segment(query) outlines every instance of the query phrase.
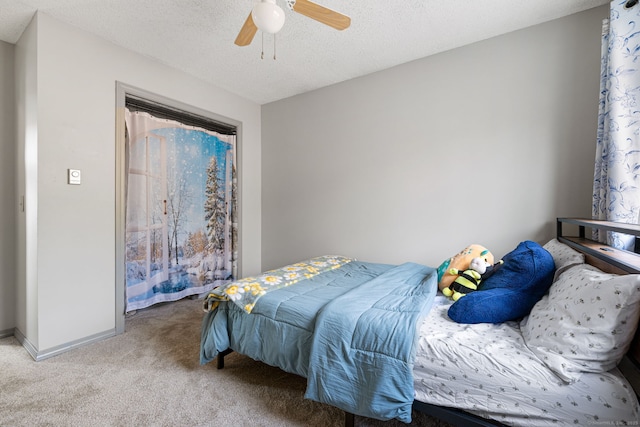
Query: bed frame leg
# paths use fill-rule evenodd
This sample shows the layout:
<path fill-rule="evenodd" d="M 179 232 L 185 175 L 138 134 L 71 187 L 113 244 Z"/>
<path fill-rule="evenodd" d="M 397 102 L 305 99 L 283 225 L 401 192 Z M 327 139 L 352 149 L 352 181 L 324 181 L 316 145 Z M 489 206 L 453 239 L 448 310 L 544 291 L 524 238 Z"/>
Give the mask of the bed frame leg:
<path fill-rule="evenodd" d="M 355 419 L 354 415 L 353 413 L 345 412 L 345 427 L 354 427 Z"/>
<path fill-rule="evenodd" d="M 224 367 L 224 357 L 232 352 L 234 350 L 228 349 L 218 353 L 217 360 L 217 369 L 223 369 Z"/>

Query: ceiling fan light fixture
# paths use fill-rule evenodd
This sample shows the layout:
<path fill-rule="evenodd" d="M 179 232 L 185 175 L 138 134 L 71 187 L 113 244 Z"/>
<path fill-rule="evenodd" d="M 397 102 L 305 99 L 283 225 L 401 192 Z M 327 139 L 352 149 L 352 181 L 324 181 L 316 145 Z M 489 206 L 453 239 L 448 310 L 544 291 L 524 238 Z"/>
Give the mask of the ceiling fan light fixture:
<path fill-rule="evenodd" d="M 258 29 L 268 33 L 274 34 L 281 30 L 285 21 L 285 15 L 283 9 L 278 6 L 275 0 L 262 0 L 256 4 L 252 10 L 252 18 Z"/>

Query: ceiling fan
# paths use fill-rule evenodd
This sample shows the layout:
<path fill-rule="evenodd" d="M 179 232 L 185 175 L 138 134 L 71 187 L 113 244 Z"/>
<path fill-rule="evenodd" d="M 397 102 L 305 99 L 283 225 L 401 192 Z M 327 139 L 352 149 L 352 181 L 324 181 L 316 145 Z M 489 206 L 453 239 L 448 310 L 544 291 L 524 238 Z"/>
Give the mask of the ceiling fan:
<path fill-rule="evenodd" d="M 276 4 L 276 0 L 261 0 L 256 3 L 251 12 L 248 16 L 234 43 L 239 46 L 246 46 L 251 43 L 258 29 L 273 34 L 277 33 L 282 27 L 284 23 L 284 11 Z M 308 0 L 287 0 L 288 7 L 293 11 L 301 14 L 339 30 L 344 30 L 350 26 L 351 19 L 347 16 L 339 13 Z"/>

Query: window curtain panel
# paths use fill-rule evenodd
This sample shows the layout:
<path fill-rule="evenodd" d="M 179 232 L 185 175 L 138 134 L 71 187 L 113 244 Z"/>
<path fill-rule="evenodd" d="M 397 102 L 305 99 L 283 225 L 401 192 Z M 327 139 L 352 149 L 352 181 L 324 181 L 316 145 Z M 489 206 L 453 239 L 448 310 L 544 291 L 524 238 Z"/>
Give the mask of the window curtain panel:
<path fill-rule="evenodd" d="M 640 210 L 639 172 L 640 166 L 639 122 L 640 118 L 640 5 L 635 5 L 635 1 L 615 0 L 610 3 L 610 17 L 603 22 L 601 57 L 601 79 L 593 194 L 592 218 L 625 223 L 638 223 Z M 618 233 L 599 233 L 595 230 L 592 238 L 621 249 L 633 249 L 634 237 Z"/>
<path fill-rule="evenodd" d="M 235 278 L 237 269 L 236 250 L 237 236 L 235 170 L 236 137 L 182 124 L 175 121 L 157 118 L 145 112 L 127 110 L 125 112 L 127 153 L 125 262 L 126 266 L 126 313 L 162 302 L 173 301 L 192 295 L 202 294 Z"/>

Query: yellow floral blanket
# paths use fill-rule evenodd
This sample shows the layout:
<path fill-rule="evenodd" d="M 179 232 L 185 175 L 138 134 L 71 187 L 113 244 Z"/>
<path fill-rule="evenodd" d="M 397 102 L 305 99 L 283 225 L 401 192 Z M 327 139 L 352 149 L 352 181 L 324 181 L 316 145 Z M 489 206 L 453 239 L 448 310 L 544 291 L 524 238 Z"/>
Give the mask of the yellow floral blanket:
<path fill-rule="evenodd" d="M 323 272 L 338 268 L 354 260 L 346 257 L 325 255 L 327 256 L 316 257 L 280 268 L 268 271 L 256 277 L 247 277 L 213 289 L 205 299 L 205 311 L 210 311 L 216 309 L 220 301 L 231 301 L 250 314 L 258 299 L 269 291 L 293 285 L 299 281 L 313 277 Z"/>

